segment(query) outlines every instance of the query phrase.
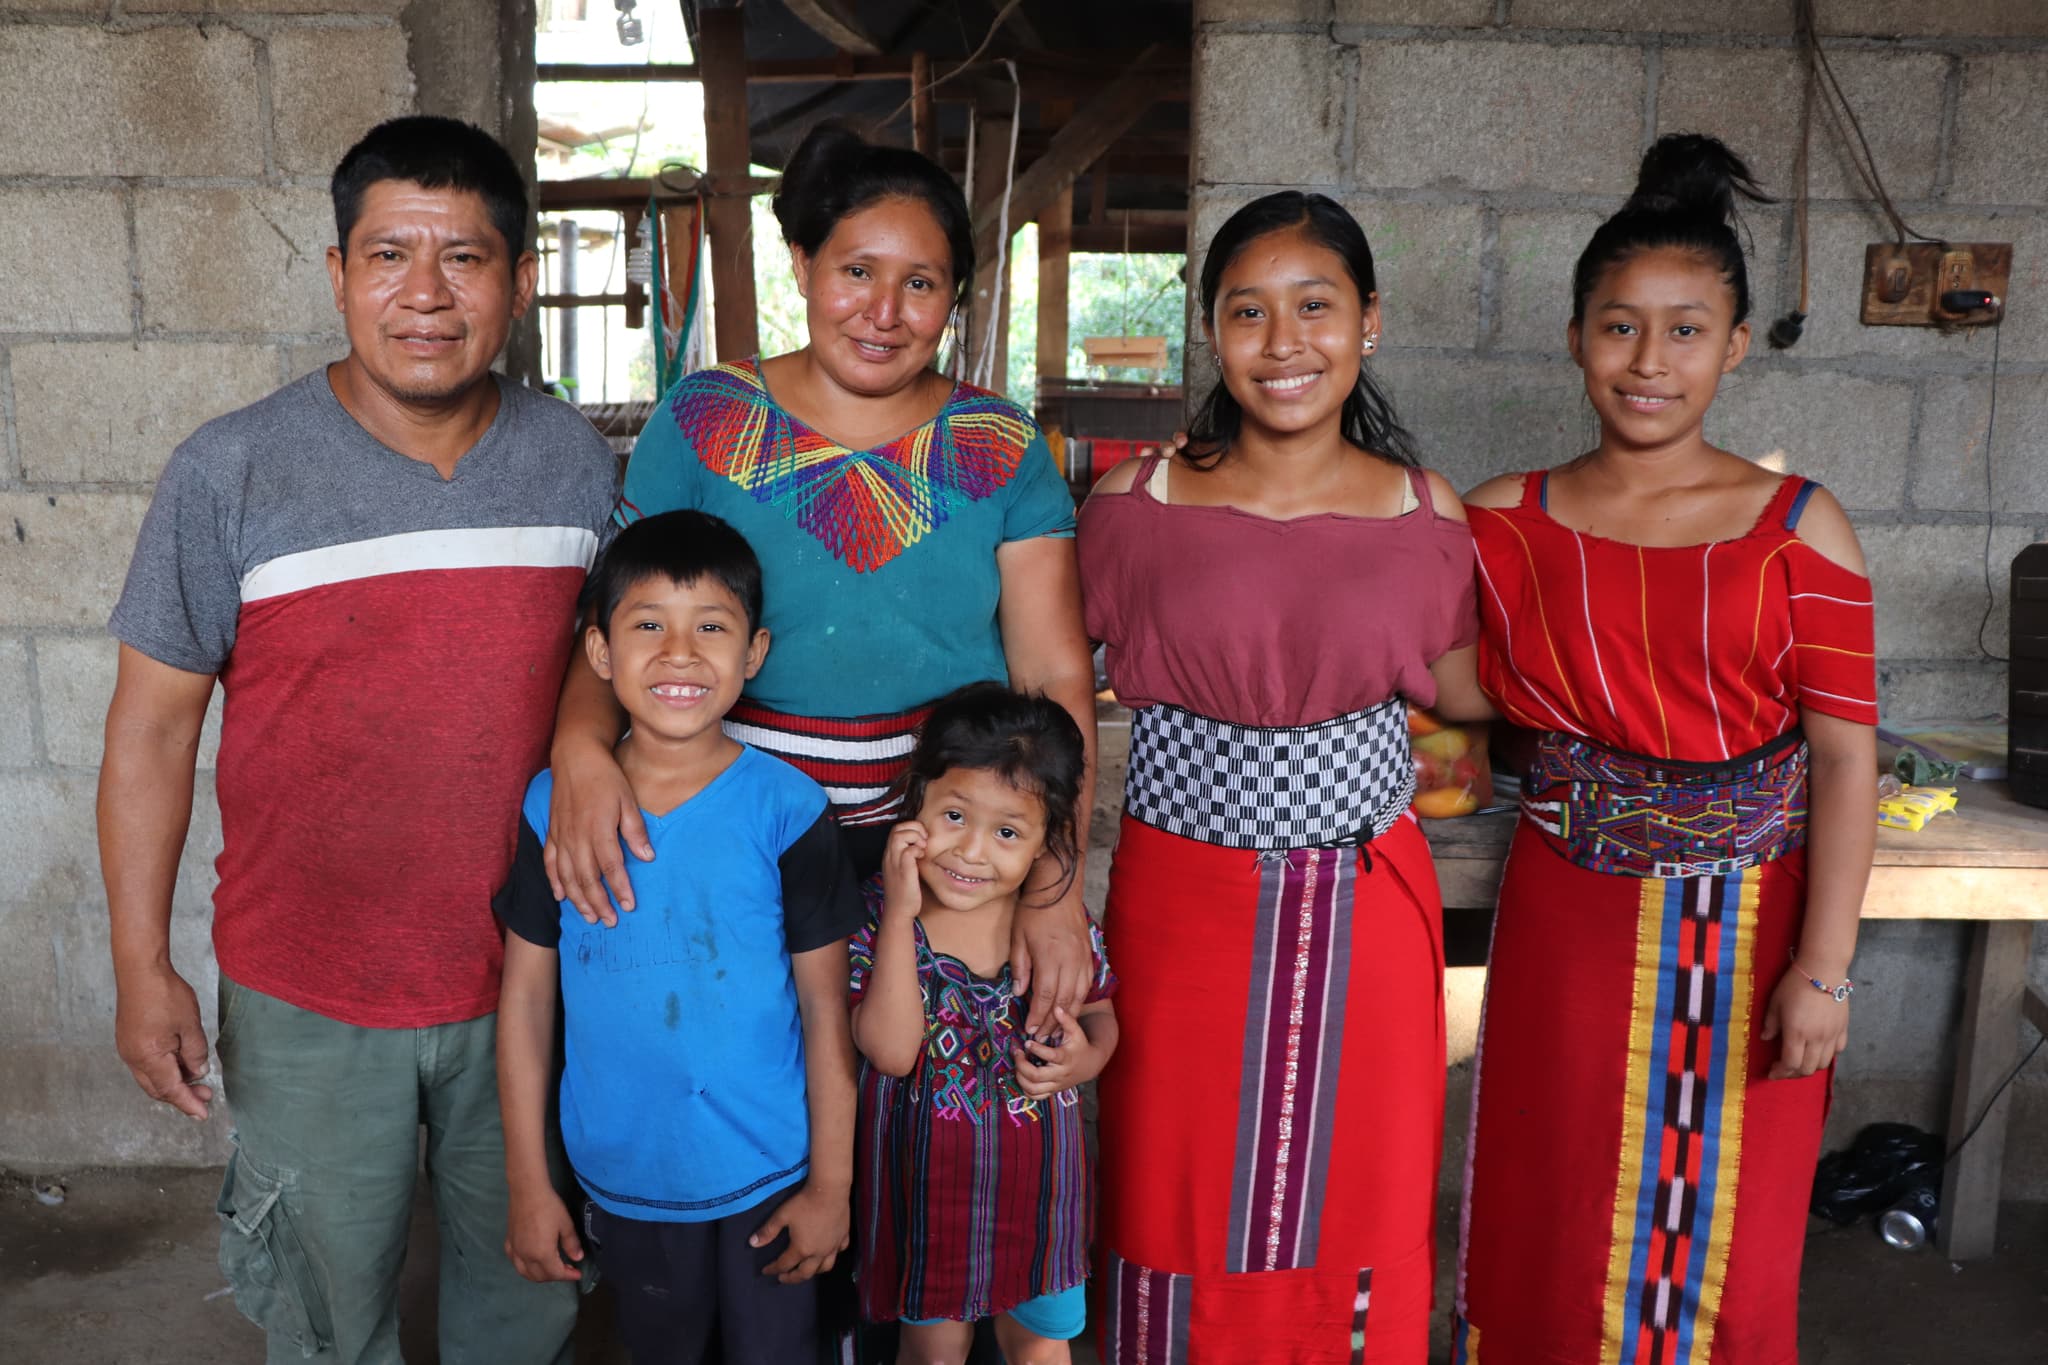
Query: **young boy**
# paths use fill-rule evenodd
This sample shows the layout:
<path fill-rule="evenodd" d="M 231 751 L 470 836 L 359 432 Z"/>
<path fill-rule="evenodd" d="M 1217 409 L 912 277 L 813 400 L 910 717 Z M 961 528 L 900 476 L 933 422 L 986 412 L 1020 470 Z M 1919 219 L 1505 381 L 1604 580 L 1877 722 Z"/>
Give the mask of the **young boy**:
<path fill-rule="evenodd" d="M 725 522 L 696 511 L 651 516 L 622 531 L 591 574 L 585 647 L 595 672 L 610 682 L 631 723 L 617 749 L 657 854 L 636 870 L 637 908 L 610 927 L 585 923 L 570 903 L 552 899 L 542 861 L 553 782 L 545 770 L 529 786 L 513 875 L 495 903 L 507 929 L 497 1048 L 510 1193 L 508 1255 L 529 1280 L 574 1280 L 587 1253 L 616 1287 L 621 1334 L 639 1364 L 702 1361 L 715 1327 L 729 1362 L 802 1362 L 818 1358 L 817 1289 L 814 1279 L 847 1246 L 857 1071 L 845 998 L 849 936 L 866 914 L 822 789 L 790 766 L 726 737 L 720 722 L 767 655 L 759 564 L 746 541 Z M 558 981 L 565 1018 L 560 1104 L 563 1145 L 585 1192 L 580 1231 L 550 1181 L 544 1145 Z"/>

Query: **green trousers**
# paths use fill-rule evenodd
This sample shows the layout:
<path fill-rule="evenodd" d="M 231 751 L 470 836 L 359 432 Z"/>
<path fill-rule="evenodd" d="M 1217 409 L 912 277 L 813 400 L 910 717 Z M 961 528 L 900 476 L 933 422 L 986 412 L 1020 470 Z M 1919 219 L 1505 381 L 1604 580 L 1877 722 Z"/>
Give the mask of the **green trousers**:
<path fill-rule="evenodd" d="M 327 1365 L 395 1365 L 399 1362 L 398 1295 L 424 1127 L 425 1163 L 439 1226 L 439 1340 L 442 1365 L 569 1365 L 578 1301 L 573 1283 L 535 1284 L 519 1278 L 502 1249 L 507 1226 L 507 1192 L 495 1070 L 495 1017 L 418 1029 L 372 1029 L 341 1023 L 238 985 L 220 978 L 218 1051 L 236 1142 L 217 1206 L 222 1220 L 221 1263 L 241 1311 L 267 1332 L 269 1365 L 313 1359 Z"/>

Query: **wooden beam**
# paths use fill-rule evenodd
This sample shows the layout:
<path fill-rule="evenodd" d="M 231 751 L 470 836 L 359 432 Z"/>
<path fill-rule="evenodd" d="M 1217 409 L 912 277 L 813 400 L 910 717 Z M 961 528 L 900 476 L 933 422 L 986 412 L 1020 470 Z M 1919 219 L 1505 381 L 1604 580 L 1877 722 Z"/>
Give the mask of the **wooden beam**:
<path fill-rule="evenodd" d="M 938 128 L 932 87 L 934 78 L 931 62 L 927 53 L 920 51 L 913 54 L 910 80 L 913 144 L 915 150 L 926 157 L 936 159 L 938 148 Z"/>
<path fill-rule="evenodd" d="M 784 5 L 797 20 L 842 51 L 872 56 L 881 54 L 882 46 L 860 23 L 841 0 L 783 0 Z"/>
<path fill-rule="evenodd" d="M 1083 171 L 1098 161 L 1156 100 L 1154 60 L 1158 47 L 1147 48 L 1130 67 L 1076 111 L 1076 115 L 1054 134 L 1045 153 L 1017 176 L 1010 204 L 1010 220 L 1013 225 L 1035 218 L 1062 189 L 1068 188 Z M 976 205 L 975 229 L 978 235 L 993 228 L 1000 205 Z"/>
<path fill-rule="evenodd" d="M 968 302 L 967 326 L 969 373 L 979 371 L 984 351 L 993 353 L 993 387 L 999 391 L 1005 383 L 1007 356 L 1006 334 L 1010 297 L 1006 268 L 997 271 L 998 237 L 994 229 L 976 233 L 976 276 Z M 975 162 L 969 200 L 978 225 L 986 211 L 989 223 L 999 223 L 1009 164 L 1012 119 L 1006 107 L 1001 113 L 976 113 Z M 1013 231 L 1028 219 L 1012 210 L 1008 223 Z M 999 307 L 995 306 L 999 279 L 1001 283 Z"/>
<path fill-rule="evenodd" d="M 565 180 L 541 181 L 537 192 L 540 212 L 576 211 L 594 209 L 644 209 L 650 194 L 663 203 L 694 197 L 690 190 L 673 188 L 649 178 L 590 177 Z M 732 197 L 747 198 L 774 191 L 779 181 L 774 177 L 708 175 L 699 180 L 706 198 Z"/>
<path fill-rule="evenodd" d="M 1067 371 L 1069 318 L 1069 273 L 1072 232 L 1073 195 L 1071 184 L 1054 199 L 1052 206 L 1038 217 L 1038 279 L 1036 365 L 1039 378 L 1065 377 Z"/>
<path fill-rule="evenodd" d="M 704 8 L 699 15 L 699 56 L 705 69 L 705 116 L 708 172 L 712 176 L 746 177 L 750 163 L 742 10 Z M 757 304 L 754 274 L 750 200 L 720 195 L 707 201 L 707 222 L 712 290 L 713 336 L 718 361 L 739 360 L 758 351 Z"/>
<path fill-rule="evenodd" d="M 1942 1256 L 1958 1261 L 1987 1257 L 1994 1249 L 2007 1120 L 2013 1097 L 2009 1087 L 1991 1100 L 2019 1057 L 2019 1026 L 2028 985 L 2027 971 L 2034 930 L 2033 923 L 2008 921 L 1973 924 L 1946 1142 L 1953 1149 L 1976 1124 L 1974 1136 L 1944 1165 L 1938 1242 Z"/>
<path fill-rule="evenodd" d="M 1127 234 L 1120 224 L 1111 223 L 1102 225 L 1076 224 L 1072 230 L 1070 249 L 1074 252 L 1092 254 L 1184 254 L 1187 249 L 1187 232 L 1184 226 L 1154 225 L 1132 225 Z"/>
<path fill-rule="evenodd" d="M 892 56 L 866 56 L 844 53 L 825 58 L 767 59 L 746 63 L 746 80 L 751 84 L 887 81 L 902 80 L 909 74 L 910 60 Z M 630 83 L 665 82 L 699 82 L 705 78 L 702 63 L 549 63 L 536 66 L 536 82 Z"/>

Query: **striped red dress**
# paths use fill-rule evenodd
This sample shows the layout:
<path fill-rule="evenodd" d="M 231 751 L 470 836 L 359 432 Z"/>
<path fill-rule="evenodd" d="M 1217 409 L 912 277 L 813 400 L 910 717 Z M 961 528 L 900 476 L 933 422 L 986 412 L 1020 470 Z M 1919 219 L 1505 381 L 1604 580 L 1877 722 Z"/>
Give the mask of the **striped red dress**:
<path fill-rule="evenodd" d="M 1705 830 L 1706 859 L 1658 865 L 1658 876 L 1590 868 L 1554 802 L 1526 801 L 1502 885 L 1481 1034 L 1459 1271 L 1456 1360 L 1474 1365 L 1775 1365 L 1796 1360 L 1798 1280 L 1807 1202 L 1828 1097 L 1829 1073 L 1801 1080 L 1765 1080 L 1778 1046 L 1756 1035 L 1801 926 L 1806 881 L 1803 846 L 1759 860 L 1711 858 L 1719 830 L 1733 856 L 1746 836 L 1721 803 L 1684 804 L 1684 773 L 1695 771 L 1745 795 L 1742 773 L 1778 762 L 1805 710 L 1870 724 L 1876 719 L 1870 583 L 1804 544 L 1796 525 L 1816 484 L 1788 477 L 1748 535 L 1704 545 L 1650 549 L 1575 532 L 1548 517 L 1537 474 L 1514 509 L 1470 509 L 1480 564 L 1481 681 L 1511 722 L 1558 736 L 1558 747 L 1670 781 L 1672 823 Z M 1804 776 L 1758 808 L 1804 823 Z"/>

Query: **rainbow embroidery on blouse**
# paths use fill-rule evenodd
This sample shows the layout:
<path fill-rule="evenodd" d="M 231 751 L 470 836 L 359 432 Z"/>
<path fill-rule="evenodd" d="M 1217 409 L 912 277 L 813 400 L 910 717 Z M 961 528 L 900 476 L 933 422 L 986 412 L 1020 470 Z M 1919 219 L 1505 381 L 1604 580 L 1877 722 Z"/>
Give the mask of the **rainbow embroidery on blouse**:
<path fill-rule="evenodd" d="M 854 451 L 832 442 L 783 412 L 770 398 L 753 362 L 720 365 L 694 376 L 672 399 L 673 416 L 703 463 L 760 502 L 779 510 L 857 573 L 878 570 L 945 522 L 954 510 L 1004 489 L 1019 467 L 1033 434 L 1029 420 L 1007 399 L 960 384 L 937 419 L 875 450 Z"/>

